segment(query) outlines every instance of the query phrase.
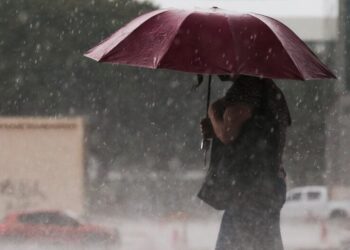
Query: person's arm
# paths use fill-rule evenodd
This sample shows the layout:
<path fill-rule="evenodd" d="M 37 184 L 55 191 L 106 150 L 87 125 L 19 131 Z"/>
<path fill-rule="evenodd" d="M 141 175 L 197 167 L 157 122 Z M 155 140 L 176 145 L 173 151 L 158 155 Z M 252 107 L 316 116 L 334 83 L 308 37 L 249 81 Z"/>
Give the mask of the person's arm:
<path fill-rule="evenodd" d="M 218 139 L 224 144 L 228 144 L 232 142 L 236 139 L 240 132 L 240 130 L 244 123 L 252 117 L 253 107 L 243 102 L 239 103 L 227 103 L 224 99 L 220 99 L 209 106 L 209 116 L 215 134 Z"/>

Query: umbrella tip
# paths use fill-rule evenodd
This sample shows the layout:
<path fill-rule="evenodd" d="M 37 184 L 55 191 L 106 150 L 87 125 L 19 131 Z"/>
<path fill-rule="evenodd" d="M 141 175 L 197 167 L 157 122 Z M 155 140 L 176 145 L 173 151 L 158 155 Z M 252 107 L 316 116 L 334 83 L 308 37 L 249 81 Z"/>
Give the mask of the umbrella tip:
<path fill-rule="evenodd" d="M 210 8 L 213 10 L 218 10 L 220 8 L 216 6 L 214 6 Z"/>

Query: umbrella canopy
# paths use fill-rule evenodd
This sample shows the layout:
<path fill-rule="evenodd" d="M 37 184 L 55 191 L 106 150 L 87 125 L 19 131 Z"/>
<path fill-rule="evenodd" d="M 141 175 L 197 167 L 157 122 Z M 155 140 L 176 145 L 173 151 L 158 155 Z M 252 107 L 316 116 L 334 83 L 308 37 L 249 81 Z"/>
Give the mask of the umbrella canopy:
<path fill-rule="evenodd" d="M 271 78 L 308 80 L 315 79 L 335 78 L 334 74 L 326 67 L 297 35 L 282 23 L 272 18 L 263 15 L 251 13 L 243 14 L 225 12 L 217 8 L 213 8 L 208 11 L 196 10 L 192 11 L 172 9 L 158 10 L 143 15 L 135 19 L 87 52 L 85 56 L 100 62 L 116 63 L 156 69 L 161 68 L 201 74 L 216 74 L 220 75 L 233 74 L 240 74 Z"/>

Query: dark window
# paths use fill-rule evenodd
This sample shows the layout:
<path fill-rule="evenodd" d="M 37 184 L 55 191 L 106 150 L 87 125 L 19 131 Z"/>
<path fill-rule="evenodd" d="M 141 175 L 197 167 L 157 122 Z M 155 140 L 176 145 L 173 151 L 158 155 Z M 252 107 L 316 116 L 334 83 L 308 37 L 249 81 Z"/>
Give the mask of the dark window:
<path fill-rule="evenodd" d="M 290 199 L 288 200 L 293 201 L 299 201 L 301 198 L 301 193 L 293 193 L 290 197 Z"/>
<path fill-rule="evenodd" d="M 319 200 L 321 195 L 320 192 L 308 192 L 307 195 L 307 199 L 310 200 Z"/>
<path fill-rule="evenodd" d="M 59 226 L 69 226 L 74 227 L 79 226 L 79 223 L 74 219 L 66 215 L 57 213 L 58 214 L 52 214 L 50 220 L 51 224 L 53 224 Z"/>
<path fill-rule="evenodd" d="M 19 216 L 19 221 L 25 224 L 49 224 L 49 218 L 47 213 L 32 213 L 28 214 L 24 214 Z"/>
<path fill-rule="evenodd" d="M 78 222 L 74 219 L 66 215 L 60 213 L 46 212 L 40 213 L 42 212 L 38 213 L 24 214 L 19 216 L 19 221 L 25 224 L 34 224 L 49 225 L 66 226 L 70 226 L 74 227 L 79 226 L 79 222 Z"/>

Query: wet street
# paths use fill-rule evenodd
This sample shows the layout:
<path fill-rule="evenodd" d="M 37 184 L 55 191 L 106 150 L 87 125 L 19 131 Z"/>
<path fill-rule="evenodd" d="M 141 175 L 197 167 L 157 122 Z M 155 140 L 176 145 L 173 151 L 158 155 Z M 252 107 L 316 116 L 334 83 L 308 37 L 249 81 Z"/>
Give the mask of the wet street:
<path fill-rule="evenodd" d="M 219 227 L 219 220 L 210 219 L 206 222 L 197 220 L 187 221 L 160 221 L 142 220 L 136 221 L 121 219 L 106 219 L 102 222 L 107 226 L 113 226 L 119 229 L 121 236 L 121 245 L 108 247 L 98 246 L 84 247 L 64 245 L 65 246 L 41 246 L 37 244 L 27 245 L 3 245 L 0 249 L 11 250 L 40 250 L 44 249 L 53 250 L 63 249 L 68 250 L 72 249 L 90 250 L 94 249 L 99 250 L 108 250 L 112 249 L 127 250 L 210 250 L 214 249 L 217 234 Z M 330 222 L 323 223 L 319 222 L 289 222 L 287 223 L 282 223 L 282 234 L 284 245 L 286 250 L 308 249 L 342 249 L 340 246 L 342 240 L 350 239 L 350 231 L 343 230 L 344 226 L 338 223 Z"/>

